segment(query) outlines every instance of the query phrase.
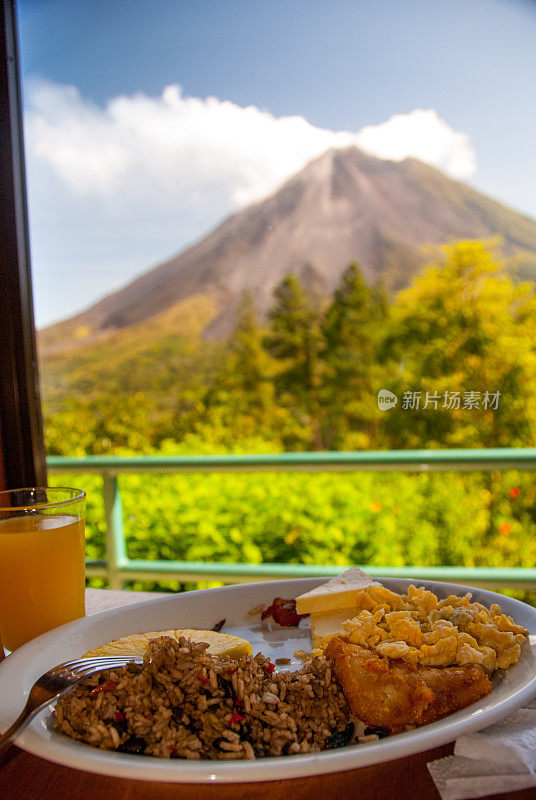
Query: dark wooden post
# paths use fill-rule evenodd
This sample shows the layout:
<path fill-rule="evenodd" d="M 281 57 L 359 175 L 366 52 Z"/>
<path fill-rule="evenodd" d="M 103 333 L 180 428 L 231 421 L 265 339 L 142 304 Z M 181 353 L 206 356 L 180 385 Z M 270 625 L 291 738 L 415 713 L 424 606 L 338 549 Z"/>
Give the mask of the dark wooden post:
<path fill-rule="evenodd" d="M 0 450 L 1 461 L 0 476 L 6 489 L 13 488 L 46 485 L 46 469 L 38 375 L 30 266 L 27 205 L 22 128 L 22 113 L 15 0 L 0 0 L 1 13 L 0 52 L 0 363 Z"/>

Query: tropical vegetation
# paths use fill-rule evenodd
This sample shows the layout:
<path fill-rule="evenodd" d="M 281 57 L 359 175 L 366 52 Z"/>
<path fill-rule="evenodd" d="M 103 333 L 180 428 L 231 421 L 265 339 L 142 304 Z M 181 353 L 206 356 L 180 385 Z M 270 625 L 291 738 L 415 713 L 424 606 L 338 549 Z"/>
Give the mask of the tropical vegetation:
<path fill-rule="evenodd" d="M 244 294 L 233 333 L 226 342 L 204 342 L 200 330 L 167 332 L 165 337 L 78 350 L 63 359 L 43 363 L 47 452 L 55 455 L 241 452 L 534 446 L 536 430 L 536 297 L 533 284 L 516 282 L 505 270 L 498 242 L 464 241 L 437 251 L 411 286 L 390 299 L 381 286 L 368 287 L 358 263 L 349 264 L 332 298 L 317 297 L 291 274 L 278 285 L 267 320 L 258 320 L 252 295 Z M 309 475 L 271 474 L 236 475 L 124 476 L 122 482 L 129 555 L 140 558 L 336 564 L 534 566 L 536 551 L 536 491 L 530 473 L 442 474 L 429 475 L 382 473 L 328 474 Z M 95 477 L 89 477 L 88 556 L 103 557 L 103 518 Z M 398 402 L 387 411 L 380 408 L 376 399 L 381 389 L 394 393 Z"/>

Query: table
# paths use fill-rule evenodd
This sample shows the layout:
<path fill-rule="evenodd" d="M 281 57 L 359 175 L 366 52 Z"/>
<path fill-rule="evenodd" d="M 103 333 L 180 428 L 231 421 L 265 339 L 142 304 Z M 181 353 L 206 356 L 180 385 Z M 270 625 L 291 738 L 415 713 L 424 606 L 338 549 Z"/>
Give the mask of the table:
<path fill-rule="evenodd" d="M 315 797 L 325 800 L 388 800 L 400 798 L 407 800 L 441 800 L 426 766 L 429 761 L 452 754 L 453 743 L 422 753 L 383 764 L 333 774 L 280 781 L 239 784 L 221 784 L 216 786 L 196 784 L 175 784 L 138 781 L 102 776 L 57 765 L 25 752 L 14 746 L 0 759 L 0 800 L 111 800 L 216 800 L 255 800 L 266 795 L 272 800 L 304 800 Z M 88 614 L 129 603 L 162 595 L 144 593 L 88 589 L 86 596 Z M 493 795 L 496 800 L 536 800 L 536 790 L 530 789 Z"/>

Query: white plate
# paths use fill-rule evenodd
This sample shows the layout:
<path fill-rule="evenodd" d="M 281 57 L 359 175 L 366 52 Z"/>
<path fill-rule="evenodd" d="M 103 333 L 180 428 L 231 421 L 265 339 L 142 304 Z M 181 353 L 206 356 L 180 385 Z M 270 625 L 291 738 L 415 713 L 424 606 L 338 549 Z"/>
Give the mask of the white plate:
<path fill-rule="evenodd" d="M 105 751 L 69 739 L 50 730 L 51 707 L 42 712 L 17 738 L 16 744 L 34 754 L 67 766 L 103 774 L 153 781 L 207 783 L 257 781 L 307 776 L 345 770 L 382 762 L 419 752 L 454 740 L 462 734 L 478 730 L 509 714 L 536 694 L 536 639 L 534 635 L 524 645 L 520 661 L 498 681 L 489 695 L 471 706 L 435 723 L 378 741 L 315 754 L 259 759 L 255 761 L 202 761 L 170 760 Z M 260 651 L 271 658 L 292 657 L 297 649 L 309 649 L 308 621 L 303 619 L 298 629 L 268 628 L 259 624 L 258 617 L 248 616 L 247 612 L 260 603 L 269 604 L 275 596 L 294 597 L 322 583 L 320 578 L 240 585 L 174 595 L 103 612 L 65 625 L 35 639 L 13 653 L 0 664 L 0 729 L 4 730 L 18 715 L 33 683 L 43 672 L 60 662 L 79 656 L 91 648 L 130 633 L 183 628 L 210 628 L 223 617 L 227 620 L 223 631 L 249 638 L 255 653 Z M 381 579 L 382 584 L 395 591 L 405 592 L 410 583 L 426 586 L 440 596 L 472 592 L 475 599 L 487 605 L 496 602 L 531 634 L 536 634 L 536 609 L 512 599 L 482 590 L 435 582 Z M 290 668 L 295 669 L 299 663 L 294 660 Z"/>

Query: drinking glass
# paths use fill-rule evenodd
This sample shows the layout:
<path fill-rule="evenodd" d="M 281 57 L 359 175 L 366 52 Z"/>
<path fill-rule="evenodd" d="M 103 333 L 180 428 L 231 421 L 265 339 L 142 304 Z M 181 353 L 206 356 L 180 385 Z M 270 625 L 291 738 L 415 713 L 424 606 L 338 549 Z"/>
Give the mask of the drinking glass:
<path fill-rule="evenodd" d="M 27 488 L 0 492 L 0 637 L 7 650 L 14 650 L 31 639 L 55 627 L 85 615 L 85 493 L 78 489 L 58 487 L 54 488 Z"/>

